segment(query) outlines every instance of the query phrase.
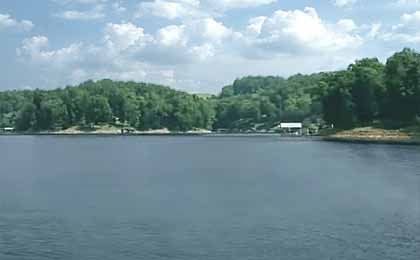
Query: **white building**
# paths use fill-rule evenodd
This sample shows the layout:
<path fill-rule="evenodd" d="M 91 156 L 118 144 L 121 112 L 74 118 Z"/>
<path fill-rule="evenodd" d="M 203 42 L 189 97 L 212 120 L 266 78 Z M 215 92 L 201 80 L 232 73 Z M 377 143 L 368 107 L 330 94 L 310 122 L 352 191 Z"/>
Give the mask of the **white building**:
<path fill-rule="evenodd" d="M 5 127 L 4 129 L 3 127 L 3 132 L 14 132 L 15 129 L 11 127 Z"/>
<path fill-rule="evenodd" d="M 280 128 L 285 129 L 302 129 L 303 127 L 302 123 L 281 123 L 280 126 Z"/>
<path fill-rule="evenodd" d="M 282 123 L 280 124 L 280 128 L 282 131 L 283 132 L 291 134 L 301 135 L 303 132 L 303 124 L 301 123 L 292 122 L 290 123 Z"/>

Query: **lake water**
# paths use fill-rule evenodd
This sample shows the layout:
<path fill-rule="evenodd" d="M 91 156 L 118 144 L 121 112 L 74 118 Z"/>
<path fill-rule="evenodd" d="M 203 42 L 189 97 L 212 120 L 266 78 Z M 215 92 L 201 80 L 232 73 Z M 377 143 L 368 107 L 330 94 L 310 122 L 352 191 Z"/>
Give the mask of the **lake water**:
<path fill-rule="evenodd" d="M 377 145 L 343 144 L 271 137 L 27 137 L 0 137 L 0 260 L 42 260 L 46 259 L 103 260 L 143 259 L 148 260 L 178 259 L 183 260 L 234 260 L 315 259 L 420 260 L 420 147 Z"/>

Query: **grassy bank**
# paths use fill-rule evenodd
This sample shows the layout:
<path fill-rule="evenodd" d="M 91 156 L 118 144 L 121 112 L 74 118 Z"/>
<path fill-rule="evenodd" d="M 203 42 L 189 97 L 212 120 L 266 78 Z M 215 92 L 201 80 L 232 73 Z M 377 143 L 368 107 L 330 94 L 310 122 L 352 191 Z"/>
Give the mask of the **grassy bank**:
<path fill-rule="evenodd" d="M 399 129 L 386 129 L 371 127 L 366 127 L 356 128 L 349 130 L 338 130 L 332 129 L 324 131 L 321 134 L 325 140 L 330 141 L 350 142 L 365 143 L 375 143 L 398 144 L 416 144 L 420 145 L 420 127 L 411 127 Z"/>

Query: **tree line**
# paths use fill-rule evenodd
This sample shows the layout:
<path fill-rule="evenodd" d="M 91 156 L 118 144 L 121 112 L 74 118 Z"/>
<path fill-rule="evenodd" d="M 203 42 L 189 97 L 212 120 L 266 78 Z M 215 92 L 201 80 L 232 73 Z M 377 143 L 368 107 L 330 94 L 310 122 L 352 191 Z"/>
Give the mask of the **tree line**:
<path fill-rule="evenodd" d="M 323 116 L 326 122 L 333 124 L 340 128 L 351 128 L 357 125 L 367 125 L 377 122 L 381 123 L 384 127 L 399 127 L 416 124 L 420 123 L 420 54 L 414 50 L 408 49 L 404 49 L 403 51 L 396 53 L 387 60 L 385 65 L 381 63 L 376 59 L 364 59 L 357 61 L 349 66 L 347 70 L 332 73 L 328 73 L 320 83 L 319 91 L 319 95 L 323 105 Z"/>
<path fill-rule="evenodd" d="M 73 126 L 85 126 L 101 124 L 111 124 L 117 122 L 141 130 L 168 128 L 175 131 L 185 131 L 196 128 L 211 128 L 215 115 L 211 102 L 196 95 L 191 95 L 184 92 L 176 91 L 167 87 L 157 85 L 131 82 L 119 82 L 108 80 L 95 81 L 88 81 L 76 87 L 67 87 L 63 89 L 50 90 L 18 91 L 6 91 L 0 93 L 0 126 L 14 126 L 17 131 L 32 131 L 51 130 L 59 128 L 67 128 Z"/>
<path fill-rule="evenodd" d="M 19 131 L 36 131 L 102 124 L 112 124 L 116 122 L 141 130 L 168 128 L 175 131 L 185 131 L 195 129 L 227 129 L 233 131 L 268 129 L 283 121 L 301 121 L 307 124 L 332 125 L 337 128 L 346 129 L 361 125 L 379 124 L 385 127 L 400 127 L 420 123 L 420 54 L 413 49 L 404 49 L 389 58 L 384 65 L 377 58 L 367 58 L 356 61 L 345 70 L 307 75 L 298 74 L 287 78 L 270 76 L 266 77 L 245 77 L 234 81 L 232 85 L 224 87 L 219 95 L 205 97 L 174 90 L 160 85 L 130 82 L 120 82 L 108 80 L 88 81 L 78 86 L 52 90 L 38 90 L 8 91 L 0 92 L 0 127 L 14 127 Z"/>
<path fill-rule="evenodd" d="M 416 124 L 420 124 L 420 54 L 414 50 L 406 48 L 390 57 L 384 65 L 376 58 L 367 58 L 359 60 L 350 65 L 345 70 L 307 75 L 299 74 L 285 79 L 281 77 L 246 77 L 235 81 L 232 85 L 224 87 L 216 102 L 216 117 L 215 126 L 228 129 L 259 128 L 266 129 L 274 124 L 284 121 L 297 121 L 312 124 L 333 126 L 340 129 L 348 129 L 358 126 L 376 125 L 387 128 L 397 128 Z"/>

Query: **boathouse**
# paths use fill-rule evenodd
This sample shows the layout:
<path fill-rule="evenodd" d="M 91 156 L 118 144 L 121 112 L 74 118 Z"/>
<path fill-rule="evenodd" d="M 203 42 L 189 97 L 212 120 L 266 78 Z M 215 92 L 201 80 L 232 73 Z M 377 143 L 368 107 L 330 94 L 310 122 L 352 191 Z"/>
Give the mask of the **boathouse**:
<path fill-rule="evenodd" d="M 2 131 L 6 133 L 11 133 L 15 131 L 16 130 L 12 127 L 6 127 L 0 130 L 4 130 Z"/>
<path fill-rule="evenodd" d="M 303 124 L 301 123 L 297 123 L 291 122 L 293 123 L 281 123 L 280 125 L 280 129 L 281 129 L 283 133 L 299 135 L 302 135 L 303 133 Z"/>

